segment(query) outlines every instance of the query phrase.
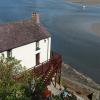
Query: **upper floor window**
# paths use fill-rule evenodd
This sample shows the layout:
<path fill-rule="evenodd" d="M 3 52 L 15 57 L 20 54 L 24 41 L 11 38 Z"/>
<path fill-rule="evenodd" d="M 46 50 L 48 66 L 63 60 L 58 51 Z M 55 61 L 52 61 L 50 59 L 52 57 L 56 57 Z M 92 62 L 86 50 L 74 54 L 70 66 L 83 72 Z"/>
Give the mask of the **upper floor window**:
<path fill-rule="evenodd" d="M 7 57 L 12 57 L 12 50 L 8 50 L 7 53 Z"/>
<path fill-rule="evenodd" d="M 39 50 L 40 49 L 39 45 L 39 41 L 37 41 L 36 44 L 36 50 Z"/>
<path fill-rule="evenodd" d="M 44 39 L 44 42 L 46 42 L 46 39 Z"/>

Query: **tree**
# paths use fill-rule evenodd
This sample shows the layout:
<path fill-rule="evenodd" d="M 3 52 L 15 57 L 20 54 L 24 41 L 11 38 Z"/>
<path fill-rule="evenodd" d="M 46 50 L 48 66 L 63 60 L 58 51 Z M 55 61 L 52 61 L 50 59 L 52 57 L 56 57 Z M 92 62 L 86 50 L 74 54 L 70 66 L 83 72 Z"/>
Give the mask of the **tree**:
<path fill-rule="evenodd" d="M 7 58 L 2 54 L 0 57 L 0 100 L 33 100 L 31 99 L 35 97 L 35 94 L 38 94 L 37 98 L 38 97 L 40 96 L 40 98 L 43 90 L 44 90 L 45 86 L 41 77 L 33 77 L 33 71 L 31 70 L 25 70 L 27 69 L 20 64 L 21 61 L 16 59 L 13 57 Z"/>
<path fill-rule="evenodd" d="M 0 57 L 0 100 L 17 100 L 17 98 L 22 97 L 23 97 L 24 89 L 20 89 L 22 88 L 22 84 L 21 83 L 17 83 L 16 80 L 13 79 L 13 75 L 14 76 L 20 73 L 21 71 L 22 73 L 25 69 L 25 67 L 22 67 L 20 63 L 21 61 L 18 60 L 14 58 L 9 57 L 11 58 L 6 58 L 3 53 Z"/>

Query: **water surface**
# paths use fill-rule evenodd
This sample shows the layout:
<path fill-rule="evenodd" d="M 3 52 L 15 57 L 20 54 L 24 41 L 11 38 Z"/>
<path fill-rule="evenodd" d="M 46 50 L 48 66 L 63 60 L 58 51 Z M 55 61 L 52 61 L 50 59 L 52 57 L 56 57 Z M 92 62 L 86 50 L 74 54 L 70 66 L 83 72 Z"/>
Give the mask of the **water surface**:
<path fill-rule="evenodd" d="M 67 2 L 64 0 L 0 0 L 0 23 L 4 23 L 18 20 L 23 19 L 31 18 L 31 13 L 34 11 L 36 11 L 40 13 L 41 17 L 41 22 L 48 28 L 46 29 L 52 33 L 52 49 L 55 51 L 59 52 L 63 57 L 64 62 L 70 64 L 80 71 L 86 74 L 91 77 L 96 81 L 99 83 L 100 83 L 100 42 L 100 36 L 95 33 L 90 31 L 91 25 L 93 23 L 100 22 L 100 6 L 86 6 L 86 9 L 82 9 L 82 5 L 80 4 L 78 4 Z"/>

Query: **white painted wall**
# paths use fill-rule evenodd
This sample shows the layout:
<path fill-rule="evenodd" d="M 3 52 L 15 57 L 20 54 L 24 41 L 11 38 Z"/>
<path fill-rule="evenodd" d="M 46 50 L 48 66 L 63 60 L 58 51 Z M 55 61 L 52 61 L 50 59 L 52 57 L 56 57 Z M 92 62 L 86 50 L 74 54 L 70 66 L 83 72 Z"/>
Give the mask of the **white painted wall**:
<path fill-rule="evenodd" d="M 3 53 L 6 58 L 7 56 L 7 51 L 5 51 L 1 53 L 0 52 L 0 57 L 1 57 Z"/>
<path fill-rule="evenodd" d="M 34 55 L 35 47 L 35 43 L 31 43 L 31 44 L 26 45 L 16 48 L 12 50 L 12 56 L 19 60 L 21 60 L 21 62 L 22 66 L 26 66 L 28 68 L 35 66 L 35 53 Z"/>
<path fill-rule="evenodd" d="M 51 53 L 51 37 L 47 39 L 49 39 L 48 45 L 49 43 L 48 48 L 49 46 L 48 51 L 48 59 L 50 59 Z"/>
<path fill-rule="evenodd" d="M 51 38 L 46 38 L 48 39 L 41 40 L 40 43 L 40 63 L 47 61 L 47 60 L 51 58 L 50 57 L 51 45 Z"/>
<path fill-rule="evenodd" d="M 19 60 L 21 60 L 21 62 L 22 66 L 26 66 L 27 70 L 28 69 L 32 67 L 36 66 L 36 54 L 39 53 L 40 53 L 40 63 L 42 63 L 48 60 L 49 59 L 50 59 L 51 44 L 51 37 L 44 39 L 39 41 L 39 44 L 40 50 L 37 50 L 36 52 L 36 42 L 25 45 L 17 48 L 14 48 L 12 51 L 12 57 L 14 57 Z M 5 57 L 7 57 L 7 51 L 3 52 L 2 53 L 4 53 Z M 1 52 L 0 54 L 1 55 Z"/>

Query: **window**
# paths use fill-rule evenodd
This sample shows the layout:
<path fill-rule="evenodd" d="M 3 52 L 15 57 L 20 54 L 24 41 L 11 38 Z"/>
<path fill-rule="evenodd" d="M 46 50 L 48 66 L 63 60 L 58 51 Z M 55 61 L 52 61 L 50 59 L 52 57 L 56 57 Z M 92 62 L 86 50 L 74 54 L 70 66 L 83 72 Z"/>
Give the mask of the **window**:
<path fill-rule="evenodd" d="M 37 66 L 40 62 L 40 53 L 36 54 L 36 64 Z"/>
<path fill-rule="evenodd" d="M 46 39 L 43 41 L 46 42 Z"/>
<path fill-rule="evenodd" d="M 7 57 L 12 57 L 12 50 L 8 50 L 7 53 Z"/>
<path fill-rule="evenodd" d="M 36 50 L 37 50 L 41 49 L 39 47 L 39 41 L 37 41 L 36 44 Z"/>

